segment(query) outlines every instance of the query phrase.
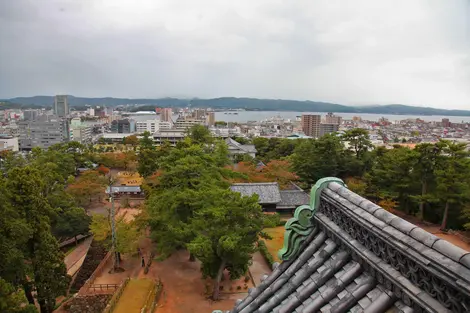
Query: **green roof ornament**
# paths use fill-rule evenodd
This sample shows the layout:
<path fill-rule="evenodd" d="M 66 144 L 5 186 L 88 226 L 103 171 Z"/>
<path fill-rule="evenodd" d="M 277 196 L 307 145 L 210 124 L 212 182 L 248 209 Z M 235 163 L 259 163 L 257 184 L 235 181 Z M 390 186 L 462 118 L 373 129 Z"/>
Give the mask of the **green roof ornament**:
<path fill-rule="evenodd" d="M 329 183 L 334 182 L 341 184 L 342 186 L 346 186 L 344 182 L 340 179 L 335 177 L 327 177 L 318 180 L 315 185 L 311 187 L 310 204 L 300 206 L 295 210 L 294 217 L 290 219 L 285 225 L 284 244 L 283 248 L 279 250 L 278 255 L 281 260 L 286 261 L 291 259 L 296 256 L 299 251 L 301 245 L 313 230 L 312 218 L 319 206 L 320 200 L 321 192 Z"/>

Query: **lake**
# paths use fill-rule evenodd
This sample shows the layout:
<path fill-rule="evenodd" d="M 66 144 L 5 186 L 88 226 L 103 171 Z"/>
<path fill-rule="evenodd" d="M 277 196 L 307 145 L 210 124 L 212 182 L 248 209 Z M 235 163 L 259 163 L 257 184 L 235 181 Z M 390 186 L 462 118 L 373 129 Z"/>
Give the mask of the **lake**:
<path fill-rule="evenodd" d="M 280 118 L 295 120 L 296 116 L 300 116 L 303 114 L 313 114 L 325 116 L 327 112 L 307 112 L 285 111 L 220 111 L 215 113 L 215 121 L 237 122 L 242 123 L 250 121 L 260 121 L 268 119 L 272 117 L 282 117 Z M 387 118 L 391 122 L 407 119 L 414 119 L 419 118 L 425 121 L 440 121 L 444 118 L 449 118 L 450 121 L 455 123 L 466 122 L 470 122 L 470 116 L 441 116 L 433 115 L 429 116 L 403 115 L 375 114 L 342 113 L 334 113 L 335 115 L 340 116 L 344 119 L 351 119 L 355 116 L 360 116 L 363 120 L 376 121 L 383 117 Z M 135 114 L 128 117 L 138 121 L 150 120 L 158 118 L 156 114 Z M 173 120 L 176 120 L 177 115 L 173 115 Z"/>

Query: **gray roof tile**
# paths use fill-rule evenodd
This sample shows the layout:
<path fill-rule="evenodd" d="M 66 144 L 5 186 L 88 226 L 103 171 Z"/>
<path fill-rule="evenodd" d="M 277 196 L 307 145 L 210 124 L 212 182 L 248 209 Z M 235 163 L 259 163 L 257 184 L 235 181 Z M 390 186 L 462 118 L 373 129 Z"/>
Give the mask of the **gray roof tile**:
<path fill-rule="evenodd" d="M 278 182 L 274 182 L 272 183 L 239 183 L 233 184 L 230 188 L 232 191 L 241 193 L 244 196 L 250 196 L 256 193 L 259 197 L 259 203 L 273 204 L 281 202 L 281 197 Z"/>
<path fill-rule="evenodd" d="M 294 260 L 284 262 L 245 299 L 232 313 L 276 312 L 280 313 L 301 312 L 384 312 L 411 313 L 412 309 L 396 298 L 384 285 L 387 279 L 420 305 L 427 312 L 448 312 L 447 308 L 435 297 L 427 293 L 397 266 L 372 249 L 371 243 L 358 235 L 340 224 L 336 224 L 337 218 L 321 208 L 312 219 L 317 226 L 316 232 L 307 239 Z M 322 193 L 322 201 L 327 201 L 344 216 L 337 220 L 347 218 L 372 236 L 373 240 L 381 241 L 394 251 L 402 258 L 408 258 L 422 268 L 418 271 L 428 271 L 448 284 L 453 284 L 458 292 L 463 294 L 466 300 L 470 300 L 470 254 L 431 234 L 414 225 L 409 223 L 354 194 L 348 189 L 332 183 Z M 252 184 L 237 184 L 246 186 L 235 187 L 246 192 L 254 192 Z M 370 269 L 379 274 L 384 278 L 374 280 L 369 273 Z M 351 260 L 351 250 L 354 256 Z"/>
<path fill-rule="evenodd" d="M 301 190 L 280 190 L 281 201 L 277 204 L 278 209 L 279 208 L 295 208 L 301 205 L 304 205 L 309 204 L 310 200 L 310 195 Z"/>

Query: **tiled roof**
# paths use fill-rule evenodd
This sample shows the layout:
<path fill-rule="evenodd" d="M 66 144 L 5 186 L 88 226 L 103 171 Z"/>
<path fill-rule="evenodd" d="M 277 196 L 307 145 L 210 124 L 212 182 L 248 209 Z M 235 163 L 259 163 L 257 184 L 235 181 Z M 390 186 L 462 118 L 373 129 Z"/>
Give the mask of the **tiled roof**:
<path fill-rule="evenodd" d="M 277 204 L 277 208 L 295 208 L 301 205 L 305 205 L 309 203 L 310 202 L 310 198 L 309 194 L 308 194 L 302 190 L 281 190 L 280 192 L 281 200 L 282 201 Z"/>
<path fill-rule="evenodd" d="M 113 193 L 126 192 L 141 192 L 141 190 L 140 186 L 113 186 L 112 189 Z M 107 187 L 105 192 L 109 194 L 111 188 Z"/>
<path fill-rule="evenodd" d="M 272 183 L 239 183 L 233 184 L 230 188 L 233 192 L 238 192 L 245 196 L 250 196 L 256 193 L 259 197 L 259 203 L 269 204 L 273 204 L 281 202 L 281 197 L 279 189 L 279 186 L 277 182 Z"/>
<path fill-rule="evenodd" d="M 276 264 L 272 273 L 263 277 L 260 285 L 249 291 L 249 295 L 243 300 L 239 300 L 231 313 L 252 313 L 329 312 L 333 313 L 354 312 L 378 313 L 383 312 L 410 313 L 433 312 L 437 313 L 452 312 L 470 312 L 470 253 L 455 246 L 388 212 L 337 183 L 330 183 L 323 190 L 319 189 L 319 202 L 311 208 L 315 213 L 310 219 L 304 220 L 294 218 L 286 225 L 288 237 L 294 241 L 300 238 L 302 243 L 282 264 Z"/>
<path fill-rule="evenodd" d="M 229 146 L 229 150 L 240 150 L 246 153 L 256 153 L 257 151 L 254 145 L 248 144 L 245 145 L 241 144 L 229 137 L 226 140 L 227 145 Z"/>

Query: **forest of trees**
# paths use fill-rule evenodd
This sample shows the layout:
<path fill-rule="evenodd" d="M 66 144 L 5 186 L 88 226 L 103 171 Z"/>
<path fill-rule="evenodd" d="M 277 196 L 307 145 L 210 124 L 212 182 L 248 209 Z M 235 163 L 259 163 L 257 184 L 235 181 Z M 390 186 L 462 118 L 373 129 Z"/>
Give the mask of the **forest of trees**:
<path fill-rule="evenodd" d="M 26 156 L 4 151 L 0 156 L 0 306 L 0 312 L 13 313 L 36 312 L 35 299 L 42 313 L 49 313 L 54 310 L 57 296 L 65 295 L 70 282 L 64 262 L 64 256 L 59 247 L 59 241 L 66 238 L 72 238 L 87 232 L 90 224 L 90 218 L 77 200 L 82 199 L 65 187 L 73 180 L 77 167 L 84 166 L 92 161 L 87 157 L 83 146 L 75 142 L 54 146 L 47 150 L 35 149 Z"/>
<path fill-rule="evenodd" d="M 470 228 L 470 163 L 469 154 L 466 144 L 442 140 L 435 143 L 419 143 L 413 150 L 396 144 L 391 150 L 384 147 L 372 148 L 366 129 L 352 129 L 341 135 L 330 134 L 318 139 L 301 139 L 293 140 L 277 138 L 254 138 L 253 142 L 258 150 L 257 158 L 265 163 L 275 160 L 284 160 L 290 162 L 292 171 L 297 175 L 302 186 L 306 189 L 322 177 L 335 176 L 344 179 L 350 189 L 390 210 L 395 209 L 433 223 L 439 223 L 442 229 L 457 229 Z"/>

